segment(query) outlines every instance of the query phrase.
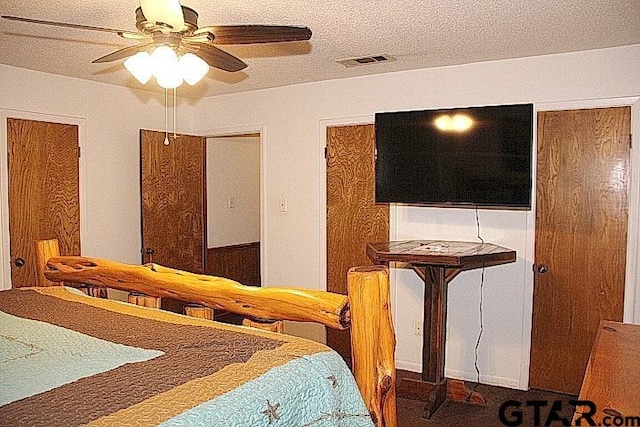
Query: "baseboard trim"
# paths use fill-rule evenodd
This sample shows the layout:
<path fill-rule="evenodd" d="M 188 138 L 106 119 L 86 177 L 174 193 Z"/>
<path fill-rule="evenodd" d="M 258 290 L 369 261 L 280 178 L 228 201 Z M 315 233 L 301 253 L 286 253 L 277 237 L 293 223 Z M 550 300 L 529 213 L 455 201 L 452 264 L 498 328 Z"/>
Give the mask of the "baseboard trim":
<path fill-rule="evenodd" d="M 422 371 L 421 366 L 420 364 L 398 360 L 396 360 L 396 368 L 408 371 L 415 372 L 420 372 Z"/>
<path fill-rule="evenodd" d="M 486 375 L 481 372 L 480 375 L 480 383 L 488 385 L 496 386 L 520 390 L 527 390 L 529 389 L 520 387 L 520 380 L 516 378 L 501 377 L 490 375 Z M 458 379 L 475 383 L 477 379 L 476 373 L 472 372 L 449 369 L 445 369 L 445 376 L 449 378 Z M 421 372 L 422 369 L 420 364 L 398 360 L 396 362 L 396 368 L 399 369 L 414 372 Z"/>
<path fill-rule="evenodd" d="M 527 390 L 527 388 L 521 388 L 519 378 L 512 378 L 487 375 L 480 372 L 480 383 L 483 384 L 508 388 L 522 390 Z M 452 378 L 472 382 L 477 382 L 477 377 L 476 372 L 471 372 L 448 369 L 445 369 L 445 377 Z"/>

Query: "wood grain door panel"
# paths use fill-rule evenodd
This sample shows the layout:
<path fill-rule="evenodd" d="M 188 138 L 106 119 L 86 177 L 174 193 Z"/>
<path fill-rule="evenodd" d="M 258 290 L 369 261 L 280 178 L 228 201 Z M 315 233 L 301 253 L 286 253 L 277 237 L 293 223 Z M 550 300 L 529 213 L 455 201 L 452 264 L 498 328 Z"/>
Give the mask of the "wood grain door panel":
<path fill-rule="evenodd" d="M 628 213 L 628 175 L 629 161 L 630 107 L 600 109 L 545 112 L 538 113 L 538 147 L 537 160 L 535 266 L 547 265 L 548 271 L 542 274 L 535 269 L 533 322 L 530 376 L 531 387 L 575 394 L 579 392 L 589 355 L 600 320 L 622 320 L 623 310 Z"/>
<path fill-rule="evenodd" d="M 153 262 L 166 266 L 196 273 L 204 273 L 205 267 L 206 233 L 205 170 L 205 137 L 179 135 L 177 139 L 171 138 L 169 146 L 164 144 L 165 133 L 146 130 L 141 130 L 140 136 L 141 150 L 141 174 L 142 236 L 143 248 L 153 248 Z M 148 258 L 144 257 L 142 262 L 148 262 Z"/>
<path fill-rule="evenodd" d="M 389 241 L 389 204 L 375 204 L 374 168 L 375 136 L 374 124 L 355 126 L 331 127 L 327 129 L 327 291 L 347 294 L 347 272 L 350 267 L 373 264 L 366 254 L 366 244 L 370 242 Z M 348 331 L 338 331 L 327 329 L 327 344 L 336 350 L 350 363 L 350 337 Z"/>
<path fill-rule="evenodd" d="M 78 126 L 74 125 L 8 118 L 7 125 L 9 187 L 9 219 L 12 285 L 18 287 L 36 285 L 36 271 L 34 242 L 39 239 L 58 239 L 61 255 L 80 255 L 79 165 Z M 24 265 L 20 267 L 20 259 L 24 260 Z"/>

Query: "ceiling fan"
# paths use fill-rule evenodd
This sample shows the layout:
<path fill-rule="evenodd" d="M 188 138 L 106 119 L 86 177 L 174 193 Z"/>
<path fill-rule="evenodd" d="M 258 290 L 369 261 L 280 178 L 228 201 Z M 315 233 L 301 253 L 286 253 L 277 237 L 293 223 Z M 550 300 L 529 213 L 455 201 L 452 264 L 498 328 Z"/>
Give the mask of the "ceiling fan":
<path fill-rule="evenodd" d="M 115 51 L 94 60 L 93 63 L 104 63 L 128 58 L 132 60 L 138 54 L 139 59 L 154 48 L 167 47 L 178 56 L 190 58 L 197 57 L 209 66 L 230 72 L 236 72 L 248 67 L 242 60 L 220 49 L 215 45 L 226 45 L 288 42 L 309 40 L 312 33 L 308 27 L 298 26 L 263 25 L 226 25 L 197 27 L 198 12 L 180 4 L 179 0 L 141 0 L 141 5 L 135 11 L 137 32 L 107 28 L 2 15 L 2 18 L 17 21 L 61 27 L 114 33 L 123 38 L 140 42 Z M 137 79 L 139 77 L 127 66 Z M 165 54 L 168 49 L 164 48 L 156 50 L 163 50 Z M 209 70 L 207 66 L 202 76 Z M 161 86 L 165 86 L 158 81 Z"/>

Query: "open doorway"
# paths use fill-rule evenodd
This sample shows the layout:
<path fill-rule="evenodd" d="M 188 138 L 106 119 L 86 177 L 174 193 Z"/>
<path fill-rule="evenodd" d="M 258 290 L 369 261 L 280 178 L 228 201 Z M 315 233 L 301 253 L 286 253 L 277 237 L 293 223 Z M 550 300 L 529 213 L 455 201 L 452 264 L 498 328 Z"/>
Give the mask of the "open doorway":
<path fill-rule="evenodd" d="M 260 244 L 260 178 L 261 174 L 260 165 L 260 133 L 245 133 L 239 134 L 207 137 L 206 148 L 207 227 L 206 274 L 226 277 L 246 285 L 261 286 Z"/>

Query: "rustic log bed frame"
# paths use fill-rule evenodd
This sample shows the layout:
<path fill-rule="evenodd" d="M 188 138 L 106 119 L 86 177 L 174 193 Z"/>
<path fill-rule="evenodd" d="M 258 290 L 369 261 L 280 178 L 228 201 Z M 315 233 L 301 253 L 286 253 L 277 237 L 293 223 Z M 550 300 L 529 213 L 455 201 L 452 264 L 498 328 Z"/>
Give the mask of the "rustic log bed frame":
<path fill-rule="evenodd" d="M 390 310 L 389 274 L 386 266 L 352 267 L 348 273 L 348 296 L 335 293 L 298 288 L 259 288 L 242 285 L 234 281 L 218 277 L 195 274 L 154 264 L 131 265 L 105 259 L 76 256 L 59 256 L 58 240 L 37 240 L 36 249 L 38 268 L 38 286 L 60 286 L 62 281 L 66 284 L 84 284 L 142 293 L 154 297 L 166 297 L 190 302 L 213 308 L 219 308 L 255 319 L 287 320 L 319 323 L 335 329 L 351 328 L 352 372 L 375 425 L 379 427 L 397 427 L 396 403 L 395 337 Z"/>

